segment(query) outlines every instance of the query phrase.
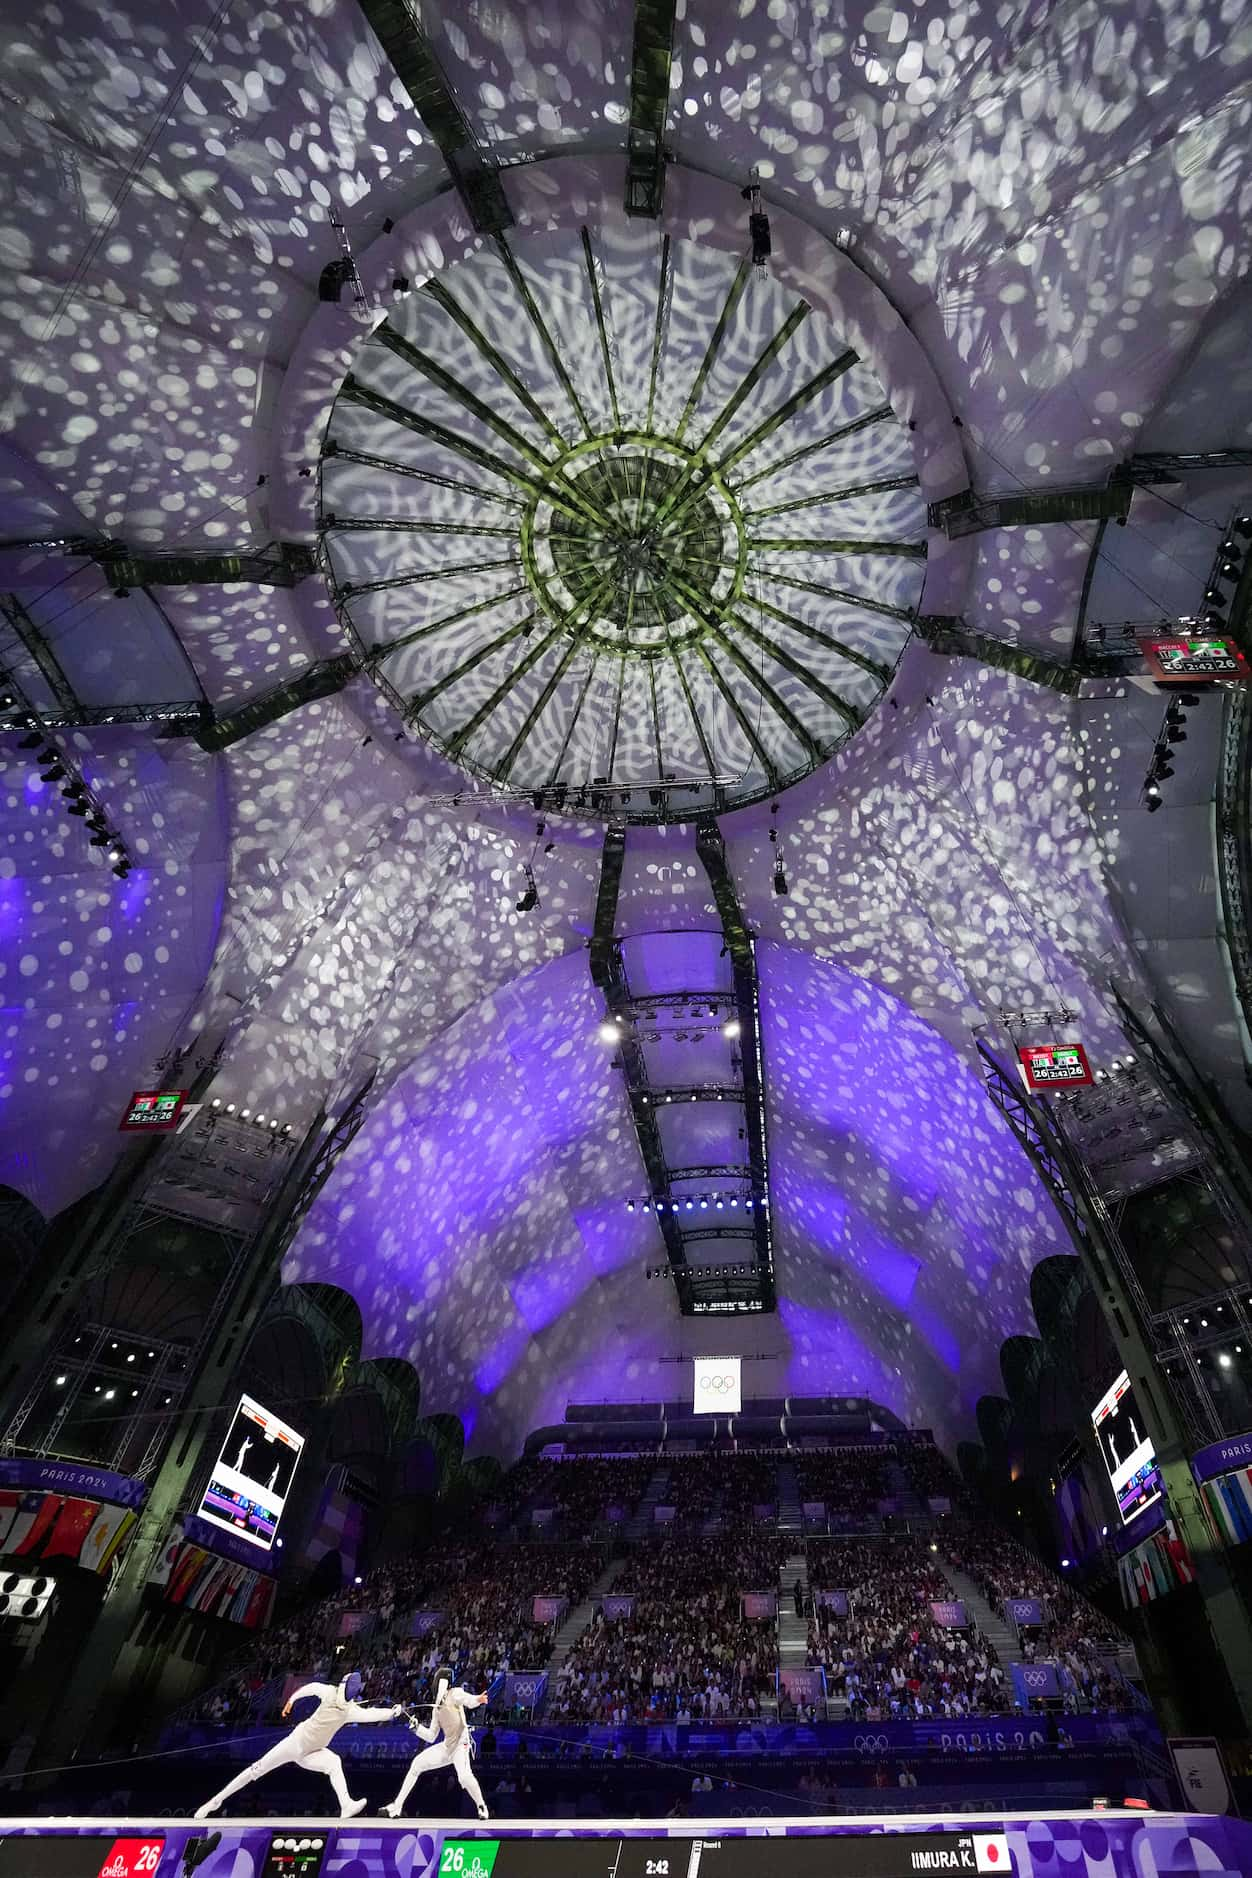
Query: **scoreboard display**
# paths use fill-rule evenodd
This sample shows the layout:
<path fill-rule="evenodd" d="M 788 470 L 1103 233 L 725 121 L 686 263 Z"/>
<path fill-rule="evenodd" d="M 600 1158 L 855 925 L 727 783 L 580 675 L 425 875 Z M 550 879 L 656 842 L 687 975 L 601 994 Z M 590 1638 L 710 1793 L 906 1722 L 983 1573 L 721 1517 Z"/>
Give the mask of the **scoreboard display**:
<path fill-rule="evenodd" d="M 440 1853 L 437 1878 L 913 1878 L 916 1873 L 1013 1873 L 1013 1864 L 1004 1833 L 888 1832 L 862 1834 L 688 1838 L 527 1838 L 445 1840 Z"/>
<path fill-rule="evenodd" d="M 165 1837 L 156 1834 L 125 1836 L 112 1833 L 98 1835 L 13 1835 L 0 1838 L 0 1878 L 152 1878 L 161 1864 L 165 1846 Z"/>

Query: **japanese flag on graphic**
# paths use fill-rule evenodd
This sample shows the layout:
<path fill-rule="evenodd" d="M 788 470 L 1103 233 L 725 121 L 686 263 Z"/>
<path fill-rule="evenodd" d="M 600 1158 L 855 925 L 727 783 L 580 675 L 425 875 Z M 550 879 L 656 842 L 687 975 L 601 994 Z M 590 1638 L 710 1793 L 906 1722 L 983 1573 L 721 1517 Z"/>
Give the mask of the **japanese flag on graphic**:
<path fill-rule="evenodd" d="M 976 1833 L 971 1835 L 975 1852 L 976 1866 L 979 1873 L 989 1873 L 996 1872 L 1011 1873 L 1012 1867 L 1005 1833 L 980 1834 Z"/>

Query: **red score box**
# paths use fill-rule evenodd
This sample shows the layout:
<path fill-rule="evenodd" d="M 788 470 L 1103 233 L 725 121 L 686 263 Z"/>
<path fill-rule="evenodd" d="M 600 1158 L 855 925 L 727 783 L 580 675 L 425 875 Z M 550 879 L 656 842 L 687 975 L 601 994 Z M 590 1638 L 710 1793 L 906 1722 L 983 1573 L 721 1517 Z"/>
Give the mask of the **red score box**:
<path fill-rule="evenodd" d="M 1220 682 L 1249 682 L 1252 672 L 1243 654 L 1231 639 L 1223 636 L 1177 635 L 1139 638 L 1139 648 L 1157 685 L 1187 686 Z"/>
<path fill-rule="evenodd" d="M 120 1838 L 114 1841 L 109 1853 L 100 1868 L 96 1878 L 150 1878 L 159 1864 L 164 1848 L 164 1838 Z"/>
<path fill-rule="evenodd" d="M 1018 1053 L 1026 1086 L 1030 1092 L 1045 1092 L 1092 1084 L 1094 1080 L 1083 1045 L 1075 1043 L 1048 1043 L 1019 1047 Z"/>
<path fill-rule="evenodd" d="M 119 1124 L 119 1132 L 172 1132 L 178 1129 L 190 1091 L 184 1090 L 140 1090 L 133 1092 L 123 1118 Z"/>

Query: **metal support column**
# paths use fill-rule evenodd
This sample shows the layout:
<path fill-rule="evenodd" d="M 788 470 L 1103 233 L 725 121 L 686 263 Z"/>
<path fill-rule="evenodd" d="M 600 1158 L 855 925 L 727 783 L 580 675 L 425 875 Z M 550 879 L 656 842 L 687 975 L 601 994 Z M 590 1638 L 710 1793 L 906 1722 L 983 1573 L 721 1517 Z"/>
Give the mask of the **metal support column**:
<path fill-rule="evenodd" d="M 1066 1227 L 1097 1298 L 1122 1363 L 1129 1374 L 1154 1445 L 1174 1525 L 1190 1554 L 1217 1655 L 1225 1666 L 1246 1728 L 1252 1731 L 1252 1619 L 1233 1580 L 1224 1551 L 1210 1527 L 1189 1464 L 1189 1445 L 1173 1394 L 1152 1352 L 1148 1306 L 1103 1200 L 1044 1100 L 1030 1100 L 986 1045 L 980 1042 L 989 1095 L 1031 1162 Z"/>
<path fill-rule="evenodd" d="M 141 1607 L 144 1586 L 187 1501 L 191 1487 L 221 1429 L 221 1412 L 229 1406 L 230 1381 L 279 1279 L 282 1257 L 308 1207 L 363 1121 L 372 1076 L 359 1089 L 340 1117 L 329 1123 L 324 1110 L 318 1114 L 290 1162 L 276 1196 L 245 1255 L 237 1261 L 217 1307 L 213 1329 L 203 1345 L 180 1411 L 169 1428 L 145 1507 L 75 1670 L 64 1701 L 46 1731 L 40 1748 L 40 1761 L 55 1763 L 76 1753 L 84 1740 L 106 1739 L 113 1710 L 124 1692 L 111 1686 L 116 1663 Z"/>

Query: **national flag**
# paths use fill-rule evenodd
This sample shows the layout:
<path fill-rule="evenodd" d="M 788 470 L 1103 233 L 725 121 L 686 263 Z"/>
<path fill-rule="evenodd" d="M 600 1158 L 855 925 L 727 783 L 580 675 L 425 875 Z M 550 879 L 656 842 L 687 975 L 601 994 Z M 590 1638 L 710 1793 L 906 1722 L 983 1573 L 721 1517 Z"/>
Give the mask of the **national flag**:
<path fill-rule="evenodd" d="M 1005 1833 L 974 1833 L 972 1837 L 977 1869 L 981 1873 L 1011 1873 L 1012 1865 Z"/>

